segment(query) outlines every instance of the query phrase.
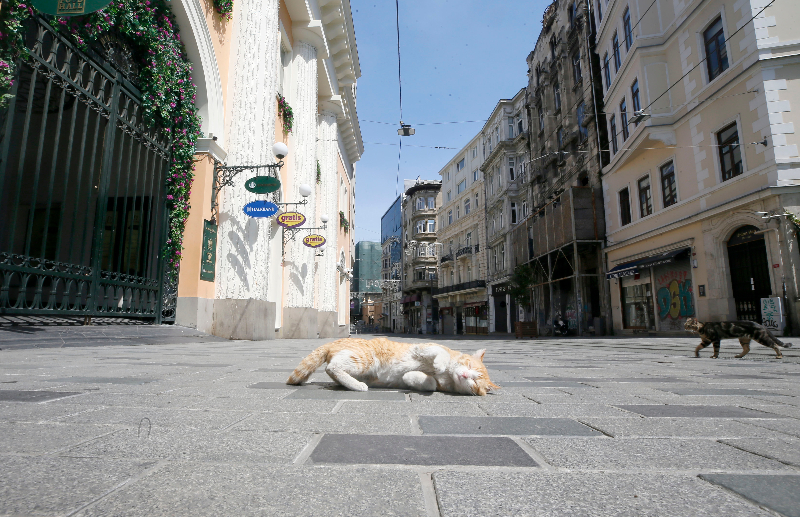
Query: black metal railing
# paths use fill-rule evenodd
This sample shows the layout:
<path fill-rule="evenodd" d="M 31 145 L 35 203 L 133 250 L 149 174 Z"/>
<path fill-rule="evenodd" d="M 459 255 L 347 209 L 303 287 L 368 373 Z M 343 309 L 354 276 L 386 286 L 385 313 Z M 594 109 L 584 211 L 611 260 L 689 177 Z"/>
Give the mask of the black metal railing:
<path fill-rule="evenodd" d="M 441 263 L 445 263 L 453 260 L 453 256 L 452 253 L 448 253 L 450 254 L 444 255 L 442 256 L 440 261 Z"/>
<path fill-rule="evenodd" d="M 442 287 L 434 287 L 431 294 L 436 295 L 445 294 L 462 291 L 473 289 L 484 288 L 486 287 L 486 280 L 475 280 L 474 281 L 466 282 L 461 283 L 450 286 Z"/>
<path fill-rule="evenodd" d="M 459 258 L 465 255 L 469 255 L 473 254 L 473 247 L 471 246 L 467 246 L 460 248 L 456 253 L 456 258 Z"/>

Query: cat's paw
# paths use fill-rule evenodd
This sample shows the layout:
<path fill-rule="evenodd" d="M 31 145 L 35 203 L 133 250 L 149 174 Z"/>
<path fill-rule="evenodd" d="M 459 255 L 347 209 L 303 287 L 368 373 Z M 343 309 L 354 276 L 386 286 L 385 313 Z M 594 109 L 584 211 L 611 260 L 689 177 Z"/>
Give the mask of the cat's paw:
<path fill-rule="evenodd" d="M 433 362 L 433 369 L 436 374 L 442 374 L 447 371 L 448 361 L 449 358 L 446 358 L 441 356 L 437 356 Z"/>
<path fill-rule="evenodd" d="M 356 383 L 355 383 L 352 389 L 354 391 L 364 392 L 368 391 L 368 385 L 362 382 L 358 382 Z"/>

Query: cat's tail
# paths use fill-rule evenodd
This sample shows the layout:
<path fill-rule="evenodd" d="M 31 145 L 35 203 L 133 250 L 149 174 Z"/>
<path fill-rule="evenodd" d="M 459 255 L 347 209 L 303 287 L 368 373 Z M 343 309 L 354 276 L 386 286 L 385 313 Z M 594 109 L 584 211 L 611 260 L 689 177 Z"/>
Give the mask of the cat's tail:
<path fill-rule="evenodd" d="M 313 352 L 303 359 L 290 376 L 286 382 L 286 384 L 293 385 L 300 385 L 310 377 L 318 367 L 327 362 L 329 345 L 326 344 L 317 348 Z"/>

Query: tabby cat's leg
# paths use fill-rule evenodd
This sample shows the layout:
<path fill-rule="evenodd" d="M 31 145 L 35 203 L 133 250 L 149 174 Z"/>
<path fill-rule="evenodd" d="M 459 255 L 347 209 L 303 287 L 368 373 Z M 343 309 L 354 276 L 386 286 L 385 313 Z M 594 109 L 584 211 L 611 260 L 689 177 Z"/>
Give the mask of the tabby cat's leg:
<path fill-rule="evenodd" d="M 765 330 L 755 335 L 754 338 L 756 341 L 764 346 L 771 348 L 776 352 L 776 358 L 782 358 L 782 354 L 777 344 L 776 339 L 772 336 Z"/>
<path fill-rule="evenodd" d="M 404 374 L 402 378 L 404 382 L 409 388 L 420 391 L 435 391 L 437 386 L 436 378 L 420 371 L 411 371 Z"/>
<path fill-rule="evenodd" d="M 368 386 L 364 383 L 359 381 L 350 375 L 345 369 L 353 365 L 349 355 L 344 355 L 340 352 L 333 357 L 326 368 L 326 372 L 332 379 L 348 389 L 355 391 L 368 391 Z"/>
<path fill-rule="evenodd" d="M 750 348 L 749 343 L 750 345 L 751 338 L 747 337 L 740 337 L 739 340 L 743 350 L 740 354 L 735 355 L 736 358 L 740 358 L 745 356 L 746 355 L 750 352 Z"/>
<path fill-rule="evenodd" d="M 695 352 L 695 357 L 700 357 L 699 351 L 711 344 L 711 341 L 704 339 L 702 339 L 701 343 L 696 347 Z"/>
<path fill-rule="evenodd" d="M 713 346 L 714 352 L 711 357 L 715 359 L 719 357 L 720 345 L 720 341 L 718 340 L 713 342 Z"/>

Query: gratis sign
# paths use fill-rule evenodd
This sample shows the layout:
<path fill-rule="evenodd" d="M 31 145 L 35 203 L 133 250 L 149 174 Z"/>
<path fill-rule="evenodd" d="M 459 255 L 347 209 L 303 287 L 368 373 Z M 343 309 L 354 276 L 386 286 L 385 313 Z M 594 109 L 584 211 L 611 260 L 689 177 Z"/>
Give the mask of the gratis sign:
<path fill-rule="evenodd" d="M 105 7 L 111 2 L 109 0 L 32 0 L 32 5 L 40 12 L 57 16 L 77 16 L 92 13 Z"/>

